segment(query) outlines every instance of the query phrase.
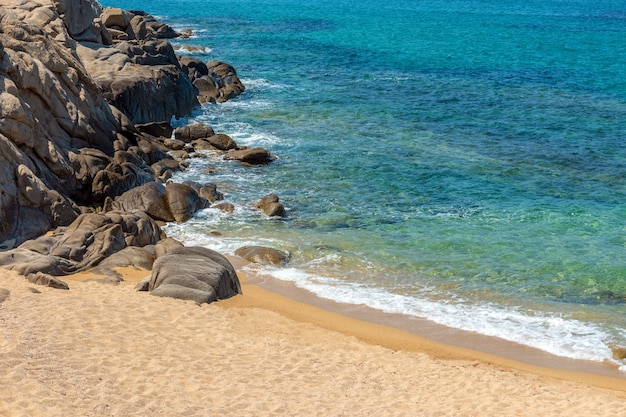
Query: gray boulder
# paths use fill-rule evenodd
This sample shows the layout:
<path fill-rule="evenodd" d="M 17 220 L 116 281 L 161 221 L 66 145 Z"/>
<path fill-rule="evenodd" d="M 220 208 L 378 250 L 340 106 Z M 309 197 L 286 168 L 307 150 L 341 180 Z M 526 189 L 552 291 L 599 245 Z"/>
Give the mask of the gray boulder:
<path fill-rule="evenodd" d="M 228 298 L 241 293 L 239 280 L 230 262 L 220 254 L 205 248 L 197 247 L 181 247 L 173 250 L 169 253 L 158 258 L 154 263 L 151 277 L 148 288 L 152 295 L 192 300 L 199 304 L 212 302 L 221 299 Z"/>

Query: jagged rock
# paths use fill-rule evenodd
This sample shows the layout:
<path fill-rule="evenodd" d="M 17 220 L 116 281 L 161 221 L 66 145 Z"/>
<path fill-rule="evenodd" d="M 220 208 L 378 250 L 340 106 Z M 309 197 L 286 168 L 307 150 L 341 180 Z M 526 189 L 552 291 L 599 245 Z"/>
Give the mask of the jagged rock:
<path fill-rule="evenodd" d="M 69 290 L 70 289 L 67 283 L 57 278 L 45 273 L 41 272 L 37 272 L 26 275 L 26 279 L 30 282 L 37 285 L 45 286 L 57 289 Z"/>
<path fill-rule="evenodd" d="M 279 197 L 275 194 L 269 194 L 262 198 L 254 207 L 263 211 L 266 215 L 271 217 L 275 216 L 282 217 L 285 215 L 285 209 L 283 205 L 279 201 Z"/>
<path fill-rule="evenodd" d="M 283 265 L 287 262 L 289 255 L 276 249 L 259 246 L 245 246 L 237 249 L 235 252 L 236 255 L 250 262 L 273 265 L 278 266 Z"/>
<path fill-rule="evenodd" d="M 235 160 L 246 164 L 253 165 L 258 165 L 267 164 L 273 161 L 274 159 L 268 150 L 258 147 L 253 148 L 237 149 L 232 149 L 227 152 L 224 156 L 224 160 Z"/>
<path fill-rule="evenodd" d="M 183 247 L 175 249 L 169 254 L 159 257 L 154 263 L 151 278 L 149 284 L 149 290 L 152 295 L 192 300 L 199 304 L 212 302 L 219 299 L 224 299 L 242 293 L 238 277 L 229 261 L 218 253 L 205 248 L 197 247 Z"/>

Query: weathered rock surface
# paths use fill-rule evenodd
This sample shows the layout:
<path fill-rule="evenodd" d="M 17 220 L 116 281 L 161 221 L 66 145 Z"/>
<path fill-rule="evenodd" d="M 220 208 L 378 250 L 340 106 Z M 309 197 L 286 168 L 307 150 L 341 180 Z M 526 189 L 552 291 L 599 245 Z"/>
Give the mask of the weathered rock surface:
<path fill-rule="evenodd" d="M 156 244 L 161 238 L 161 230 L 154 220 L 144 213 L 111 212 L 104 214 L 82 214 L 71 224 L 66 228 L 51 235 L 46 235 L 26 242 L 15 249 L 0 253 L 0 266 L 4 266 L 26 276 L 32 273 L 40 272 L 54 276 L 62 276 L 92 268 L 109 256 L 129 246 L 143 246 Z"/>
<path fill-rule="evenodd" d="M 186 221 L 198 210 L 208 207 L 216 199 L 221 198 L 221 194 L 216 191 L 214 184 L 203 185 L 192 183 L 168 183 L 164 185 L 160 183 L 151 182 L 127 191 L 113 201 L 111 209 L 129 212 L 144 212 L 154 219 L 168 222 L 175 221 L 179 223 Z"/>
<path fill-rule="evenodd" d="M 168 39 L 181 36 L 168 25 L 159 22 L 152 16 L 142 11 L 133 11 L 123 10 L 119 8 L 105 8 L 100 17 L 102 23 L 112 34 L 113 39 L 120 41 L 127 40 Z"/>
<path fill-rule="evenodd" d="M 279 266 L 284 265 L 290 256 L 286 253 L 276 249 L 260 246 L 244 246 L 235 250 L 235 255 L 236 255 L 250 262 L 270 265 Z"/>
<path fill-rule="evenodd" d="M 45 286 L 58 289 L 69 290 L 69 285 L 65 282 L 57 278 L 42 272 L 37 272 L 26 275 L 26 279 L 30 282 L 37 285 Z"/>
<path fill-rule="evenodd" d="M 179 34 L 144 12 L 105 9 L 95 0 L 0 0 L 0 266 L 15 270 L 36 284 L 67 289 L 67 285 L 56 277 L 95 268 L 110 277 L 111 283 L 118 279 L 114 267 L 124 265 L 152 269 L 155 258 L 158 262 L 148 286 L 155 295 L 175 296 L 207 302 L 241 293 L 241 287 L 233 267 L 223 256 L 203 248 L 185 248 L 178 242 L 168 239 L 159 243 L 163 237 L 157 221 L 185 221 L 196 211 L 222 198 L 214 184 L 163 184 L 175 169 L 185 169 L 186 163 L 173 159 L 169 152 L 173 150 L 184 158 L 192 140 L 203 140 L 217 150 L 239 149 L 228 135 L 216 135 L 210 127 L 188 129 L 185 138 L 172 140 L 171 118 L 186 116 L 198 103 L 199 91 L 187 74 L 194 65 L 182 67 L 167 39 Z M 223 101 L 242 93 L 245 88 L 230 65 L 219 62 L 197 65 L 193 72 L 197 85 L 211 84 L 212 92 L 202 91 L 199 96 L 210 101 Z"/>
<path fill-rule="evenodd" d="M 190 219 L 196 211 L 208 207 L 209 204 L 207 200 L 199 196 L 195 189 L 188 184 L 180 183 L 175 183 L 169 182 L 166 186 L 166 196 L 169 209 L 177 223 L 182 223 Z"/>
<path fill-rule="evenodd" d="M 218 253 L 202 247 L 181 247 L 173 250 L 169 253 L 158 258 L 154 263 L 151 278 L 148 285 L 148 289 L 152 295 L 192 300 L 199 304 L 212 302 L 221 299 L 228 298 L 241 293 L 241 288 L 238 277 L 229 261 Z"/>

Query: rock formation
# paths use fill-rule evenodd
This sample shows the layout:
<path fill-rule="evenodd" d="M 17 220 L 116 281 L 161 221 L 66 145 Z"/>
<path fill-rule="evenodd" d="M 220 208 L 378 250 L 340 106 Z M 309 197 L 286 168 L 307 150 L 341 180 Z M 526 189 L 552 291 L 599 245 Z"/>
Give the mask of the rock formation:
<path fill-rule="evenodd" d="M 0 0 L 0 265 L 14 269 L 35 282 L 62 288 L 56 277 L 92 268 L 110 255 L 124 251 L 119 257 L 137 259 L 147 266 L 151 258 L 133 249 L 155 245 L 163 236 L 155 220 L 184 221 L 197 209 L 207 207 L 221 197 L 214 186 L 191 184 L 154 185 L 156 181 L 167 181 L 173 170 L 185 168 L 185 163 L 174 159 L 169 153 L 172 148 L 185 155 L 186 141 L 171 142 L 170 118 L 187 115 L 198 103 L 198 91 L 166 40 L 178 34 L 146 13 L 104 9 L 96 0 Z M 244 90 L 233 68 L 219 62 L 210 66 L 218 91 L 214 101 L 222 101 Z M 141 208 L 133 208 L 119 196 L 145 184 L 149 184 L 157 199 L 165 199 L 158 215 L 152 212 L 153 201 Z M 223 135 L 213 139 L 217 146 L 234 146 Z M 217 298 L 226 296 L 220 283 L 216 289 Z M 140 188 L 143 198 L 152 191 Z"/>

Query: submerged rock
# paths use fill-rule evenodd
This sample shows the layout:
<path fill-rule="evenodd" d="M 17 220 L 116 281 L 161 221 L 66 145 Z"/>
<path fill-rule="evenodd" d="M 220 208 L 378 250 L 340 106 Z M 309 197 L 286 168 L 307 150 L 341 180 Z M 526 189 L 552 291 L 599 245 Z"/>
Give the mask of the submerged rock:
<path fill-rule="evenodd" d="M 276 249 L 259 246 L 245 246 L 237 249 L 235 252 L 236 255 L 250 262 L 279 266 L 284 265 L 290 256 L 286 253 Z"/>

